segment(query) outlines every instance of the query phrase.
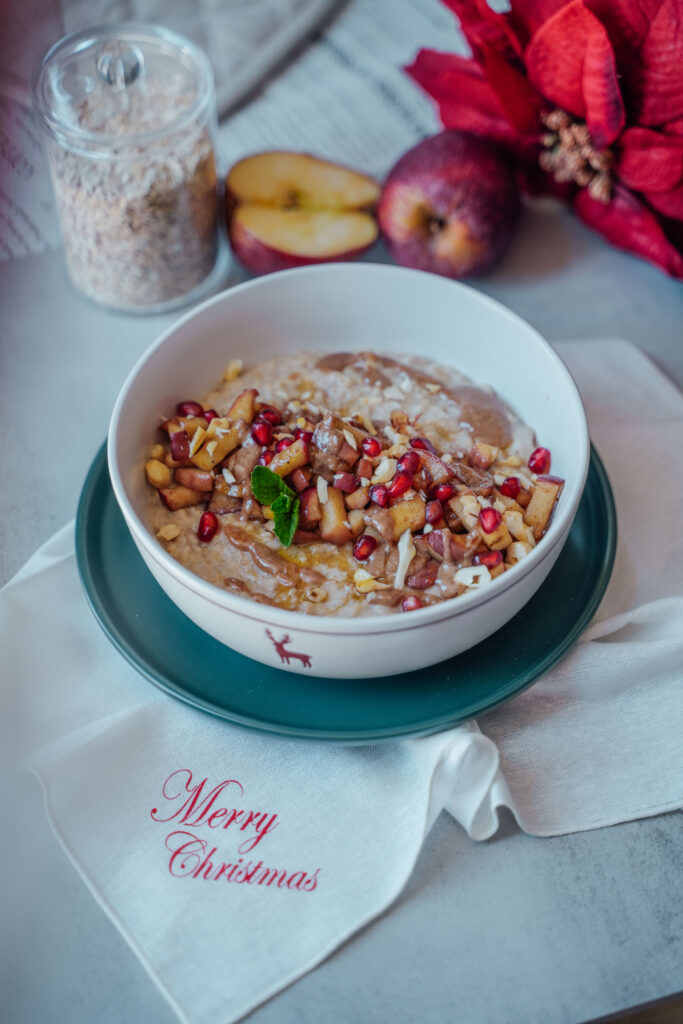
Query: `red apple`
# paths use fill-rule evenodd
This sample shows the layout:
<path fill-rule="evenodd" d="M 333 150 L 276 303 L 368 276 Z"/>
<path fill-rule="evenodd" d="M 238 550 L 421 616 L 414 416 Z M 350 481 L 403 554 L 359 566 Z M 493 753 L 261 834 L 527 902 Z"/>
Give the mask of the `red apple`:
<path fill-rule="evenodd" d="M 274 151 L 253 155 L 238 162 L 228 173 L 226 181 L 226 206 L 230 241 L 236 256 L 247 268 L 257 273 L 264 273 L 312 263 L 354 259 L 374 243 L 378 235 L 378 227 L 372 212 L 379 196 L 379 186 L 371 178 L 344 167 L 305 154 Z"/>
<path fill-rule="evenodd" d="M 520 206 L 519 195 L 511 165 L 497 148 L 486 141 L 459 131 L 445 131 L 421 142 L 402 157 L 389 174 L 382 192 L 378 212 L 380 226 L 392 255 L 401 264 L 455 278 L 486 271 L 500 259 L 510 244 L 519 218 Z"/>

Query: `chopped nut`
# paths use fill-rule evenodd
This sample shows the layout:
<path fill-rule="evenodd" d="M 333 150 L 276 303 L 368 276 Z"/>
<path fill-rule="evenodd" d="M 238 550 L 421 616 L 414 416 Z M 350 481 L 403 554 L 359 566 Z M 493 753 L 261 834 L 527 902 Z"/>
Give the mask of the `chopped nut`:
<path fill-rule="evenodd" d="M 237 379 L 241 374 L 243 370 L 243 361 L 238 358 L 230 361 L 224 371 L 223 378 L 225 382 L 231 382 Z"/>
<path fill-rule="evenodd" d="M 399 539 L 398 544 L 399 560 L 397 569 L 395 574 L 394 585 L 395 589 L 400 590 L 404 587 L 406 575 L 410 564 L 416 553 L 416 549 L 412 537 L 411 529 L 406 529 Z"/>
<path fill-rule="evenodd" d="M 327 503 L 328 499 L 328 485 L 326 480 L 322 476 L 318 476 L 316 484 L 317 492 L 320 503 L 323 504 Z"/>
<path fill-rule="evenodd" d="M 431 394 L 435 394 L 441 390 L 441 385 L 432 383 L 427 383 L 424 388 Z"/>
<path fill-rule="evenodd" d="M 363 569 L 359 569 L 355 571 L 353 578 L 356 588 L 362 593 L 370 593 L 368 592 L 384 589 L 390 589 L 390 585 L 381 583 L 374 578 L 370 573 Z"/>
<path fill-rule="evenodd" d="M 396 471 L 397 461 L 392 458 L 383 457 L 380 462 L 371 480 L 371 484 L 385 483 L 392 479 Z"/>
<path fill-rule="evenodd" d="M 166 541 L 171 541 L 177 538 L 180 534 L 180 530 L 177 524 L 173 523 L 169 523 L 164 526 L 158 531 L 156 535 L 158 539 Z"/>
<path fill-rule="evenodd" d="M 163 444 L 156 444 L 152 446 L 149 454 L 151 459 L 160 460 L 164 458 L 166 451 Z"/>
<path fill-rule="evenodd" d="M 358 447 L 356 439 L 353 433 L 349 430 L 343 429 L 342 433 L 347 443 L 351 447 L 357 451 Z"/>
<path fill-rule="evenodd" d="M 312 587 L 303 592 L 303 599 L 312 603 L 322 603 L 328 600 L 328 593 L 323 587 Z"/>
<path fill-rule="evenodd" d="M 487 567 L 482 565 L 464 567 L 455 573 L 455 581 L 471 589 L 477 589 L 490 583 L 491 581 L 491 575 Z"/>
<path fill-rule="evenodd" d="M 224 479 L 227 484 L 234 484 L 236 481 L 236 479 L 232 472 L 226 468 L 223 468 L 222 473 Z"/>

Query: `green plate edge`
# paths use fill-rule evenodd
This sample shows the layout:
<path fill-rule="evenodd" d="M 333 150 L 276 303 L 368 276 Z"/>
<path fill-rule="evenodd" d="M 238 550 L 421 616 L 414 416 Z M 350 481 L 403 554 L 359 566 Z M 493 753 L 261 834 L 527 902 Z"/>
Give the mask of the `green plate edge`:
<path fill-rule="evenodd" d="M 93 518 L 90 513 L 99 496 L 98 489 L 104 485 L 108 490 L 105 498 L 116 504 L 109 480 L 105 442 L 99 450 L 87 474 L 78 503 L 75 536 L 77 566 L 89 605 L 106 636 L 127 661 L 146 678 L 169 695 L 213 716 L 261 733 L 340 744 L 372 744 L 439 732 L 484 714 L 522 692 L 558 662 L 577 640 L 592 618 L 607 588 L 614 564 L 617 540 L 617 517 L 613 494 L 605 468 L 595 448 L 591 445 L 589 472 L 582 502 L 589 488 L 596 491 L 604 504 L 604 519 L 600 527 L 605 535 L 603 554 L 590 596 L 568 632 L 545 656 L 535 661 L 507 685 L 498 688 L 494 697 L 470 704 L 465 711 L 456 711 L 405 726 L 367 731 L 301 728 L 276 722 L 250 718 L 186 692 L 164 676 L 134 648 L 109 613 L 90 560 L 89 539 Z M 290 685 L 296 675 L 269 668 Z M 186 623 L 203 639 L 210 639 L 187 618 Z M 259 664 L 231 650 L 230 656 L 242 658 L 247 664 Z M 333 684 L 335 680 L 321 679 L 322 684 Z M 161 596 L 170 601 L 154 580 Z M 366 684 L 371 686 L 379 680 L 367 679 Z M 142 568 L 148 571 L 136 550 Z"/>

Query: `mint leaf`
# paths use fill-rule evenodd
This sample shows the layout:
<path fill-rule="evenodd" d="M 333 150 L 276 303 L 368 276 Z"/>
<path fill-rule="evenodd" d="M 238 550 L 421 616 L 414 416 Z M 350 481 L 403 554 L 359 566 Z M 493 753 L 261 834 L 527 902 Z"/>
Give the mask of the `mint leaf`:
<path fill-rule="evenodd" d="M 251 477 L 251 486 L 252 492 L 257 501 L 264 505 L 271 506 L 280 493 L 294 493 L 290 489 L 278 475 L 268 468 L 264 466 L 257 466 L 252 470 Z"/>
<path fill-rule="evenodd" d="M 251 476 L 251 486 L 253 495 L 261 504 L 270 506 L 274 516 L 274 532 L 284 547 L 289 547 L 297 528 L 299 519 L 300 501 L 288 485 L 275 473 L 264 466 L 258 466 L 253 469 Z"/>
<path fill-rule="evenodd" d="M 286 509 L 278 510 L 271 506 L 274 512 L 275 517 L 274 522 L 274 532 L 285 549 L 290 546 L 298 526 L 299 516 L 300 502 L 298 498 L 288 499 Z M 286 497 L 282 495 L 276 500 L 275 505 Z"/>

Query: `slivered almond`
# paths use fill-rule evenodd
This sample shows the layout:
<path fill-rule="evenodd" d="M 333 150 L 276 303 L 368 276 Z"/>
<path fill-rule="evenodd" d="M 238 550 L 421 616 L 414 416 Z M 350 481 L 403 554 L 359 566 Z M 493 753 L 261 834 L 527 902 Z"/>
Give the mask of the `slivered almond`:
<path fill-rule="evenodd" d="M 318 497 L 321 504 L 325 504 L 328 500 L 328 485 L 326 480 L 321 475 L 317 479 L 316 485 Z"/>

